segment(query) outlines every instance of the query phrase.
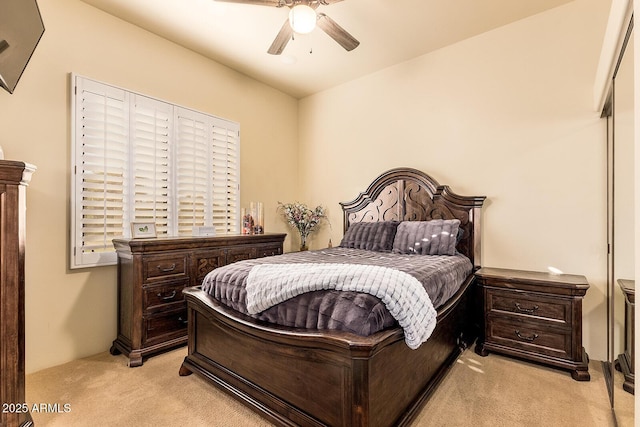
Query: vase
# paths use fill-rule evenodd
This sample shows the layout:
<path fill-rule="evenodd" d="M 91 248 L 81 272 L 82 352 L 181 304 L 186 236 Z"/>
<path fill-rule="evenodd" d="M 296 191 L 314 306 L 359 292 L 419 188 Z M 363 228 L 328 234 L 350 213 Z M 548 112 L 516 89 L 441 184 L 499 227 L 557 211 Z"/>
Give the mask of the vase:
<path fill-rule="evenodd" d="M 301 235 L 300 250 L 301 251 L 307 251 L 308 249 L 306 241 L 306 237 L 308 236 Z"/>

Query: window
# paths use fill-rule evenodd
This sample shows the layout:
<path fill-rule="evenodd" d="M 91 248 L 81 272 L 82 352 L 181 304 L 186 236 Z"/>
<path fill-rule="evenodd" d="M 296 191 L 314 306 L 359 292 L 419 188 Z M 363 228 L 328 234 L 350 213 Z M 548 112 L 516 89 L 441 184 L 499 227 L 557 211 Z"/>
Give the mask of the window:
<path fill-rule="evenodd" d="M 239 124 L 78 76 L 72 76 L 72 117 L 73 121 L 71 215 L 71 268 L 116 264 L 116 258 L 111 239 L 130 236 L 130 224 L 134 222 L 154 222 L 158 235 L 190 236 L 194 226 L 214 226 L 218 235 L 239 232 Z"/>

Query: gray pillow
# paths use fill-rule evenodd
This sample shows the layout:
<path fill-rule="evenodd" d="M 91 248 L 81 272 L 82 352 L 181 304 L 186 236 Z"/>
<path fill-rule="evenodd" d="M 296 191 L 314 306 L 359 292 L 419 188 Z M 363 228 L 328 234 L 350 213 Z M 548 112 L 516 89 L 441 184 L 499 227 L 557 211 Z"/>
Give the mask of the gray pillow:
<path fill-rule="evenodd" d="M 456 245 L 460 223 L 458 219 L 447 220 L 439 219 L 427 221 L 403 221 L 398 225 L 397 230 L 393 244 L 392 252 L 402 254 L 439 255 L 454 255 L 456 252 Z"/>
<path fill-rule="evenodd" d="M 390 252 L 392 249 L 396 232 L 399 222 L 395 221 L 385 221 L 383 222 L 361 222 L 351 224 L 345 233 L 339 246 L 345 248 L 363 249 L 382 252 Z"/>

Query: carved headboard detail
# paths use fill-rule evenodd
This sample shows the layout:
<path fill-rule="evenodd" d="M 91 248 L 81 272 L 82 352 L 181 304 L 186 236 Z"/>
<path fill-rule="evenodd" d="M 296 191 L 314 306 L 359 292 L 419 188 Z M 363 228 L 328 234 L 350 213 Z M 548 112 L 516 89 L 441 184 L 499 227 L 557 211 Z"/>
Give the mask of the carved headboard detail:
<path fill-rule="evenodd" d="M 448 186 L 440 184 L 430 176 L 418 170 L 409 168 L 396 168 L 383 173 L 370 184 L 366 191 L 361 193 L 352 202 L 341 202 L 344 216 L 344 231 L 346 231 L 351 223 L 360 222 L 395 221 L 421 221 L 435 219 L 459 219 L 464 233 L 457 247 L 458 251 L 470 258 L 476 268 L 481 266 L 481 209 L 486 196 L 461 196 L 452 192 Z"/>

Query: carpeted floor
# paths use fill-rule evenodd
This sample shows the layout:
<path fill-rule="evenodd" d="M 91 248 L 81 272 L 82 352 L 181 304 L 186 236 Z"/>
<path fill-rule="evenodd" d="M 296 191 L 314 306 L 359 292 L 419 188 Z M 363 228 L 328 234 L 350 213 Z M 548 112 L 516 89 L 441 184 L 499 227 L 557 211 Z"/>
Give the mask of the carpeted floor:
<path fill-rule="evenodd" d="M 182 348 L 147 359 L 142 367 L 128 368 L 125 356 L 112 356 L 107 352 L 27 375 L 27 403 L 44 409 L 32 413 L 36 426 L 122 426 L 129 425 L 152 426 L 270 426 L 267 421 L 195 375 L 181 377 L 177 374 L 187 348 Z M 562 426 L 599 427 L 616 426 L 609 403 L 600 361 L 590 362 L 591 382 L 575 382 L 569 373 L 492 354 L 485 358 L 480 357 L 471 350 L 466 350 L 413 423 L 415 427 L 438 426 Z M 621 416 L 629 423 L 618 424 L 633 426 L 633 396 L 619 396 L 632 409 L 618 411 L 618 422 Z"/>

